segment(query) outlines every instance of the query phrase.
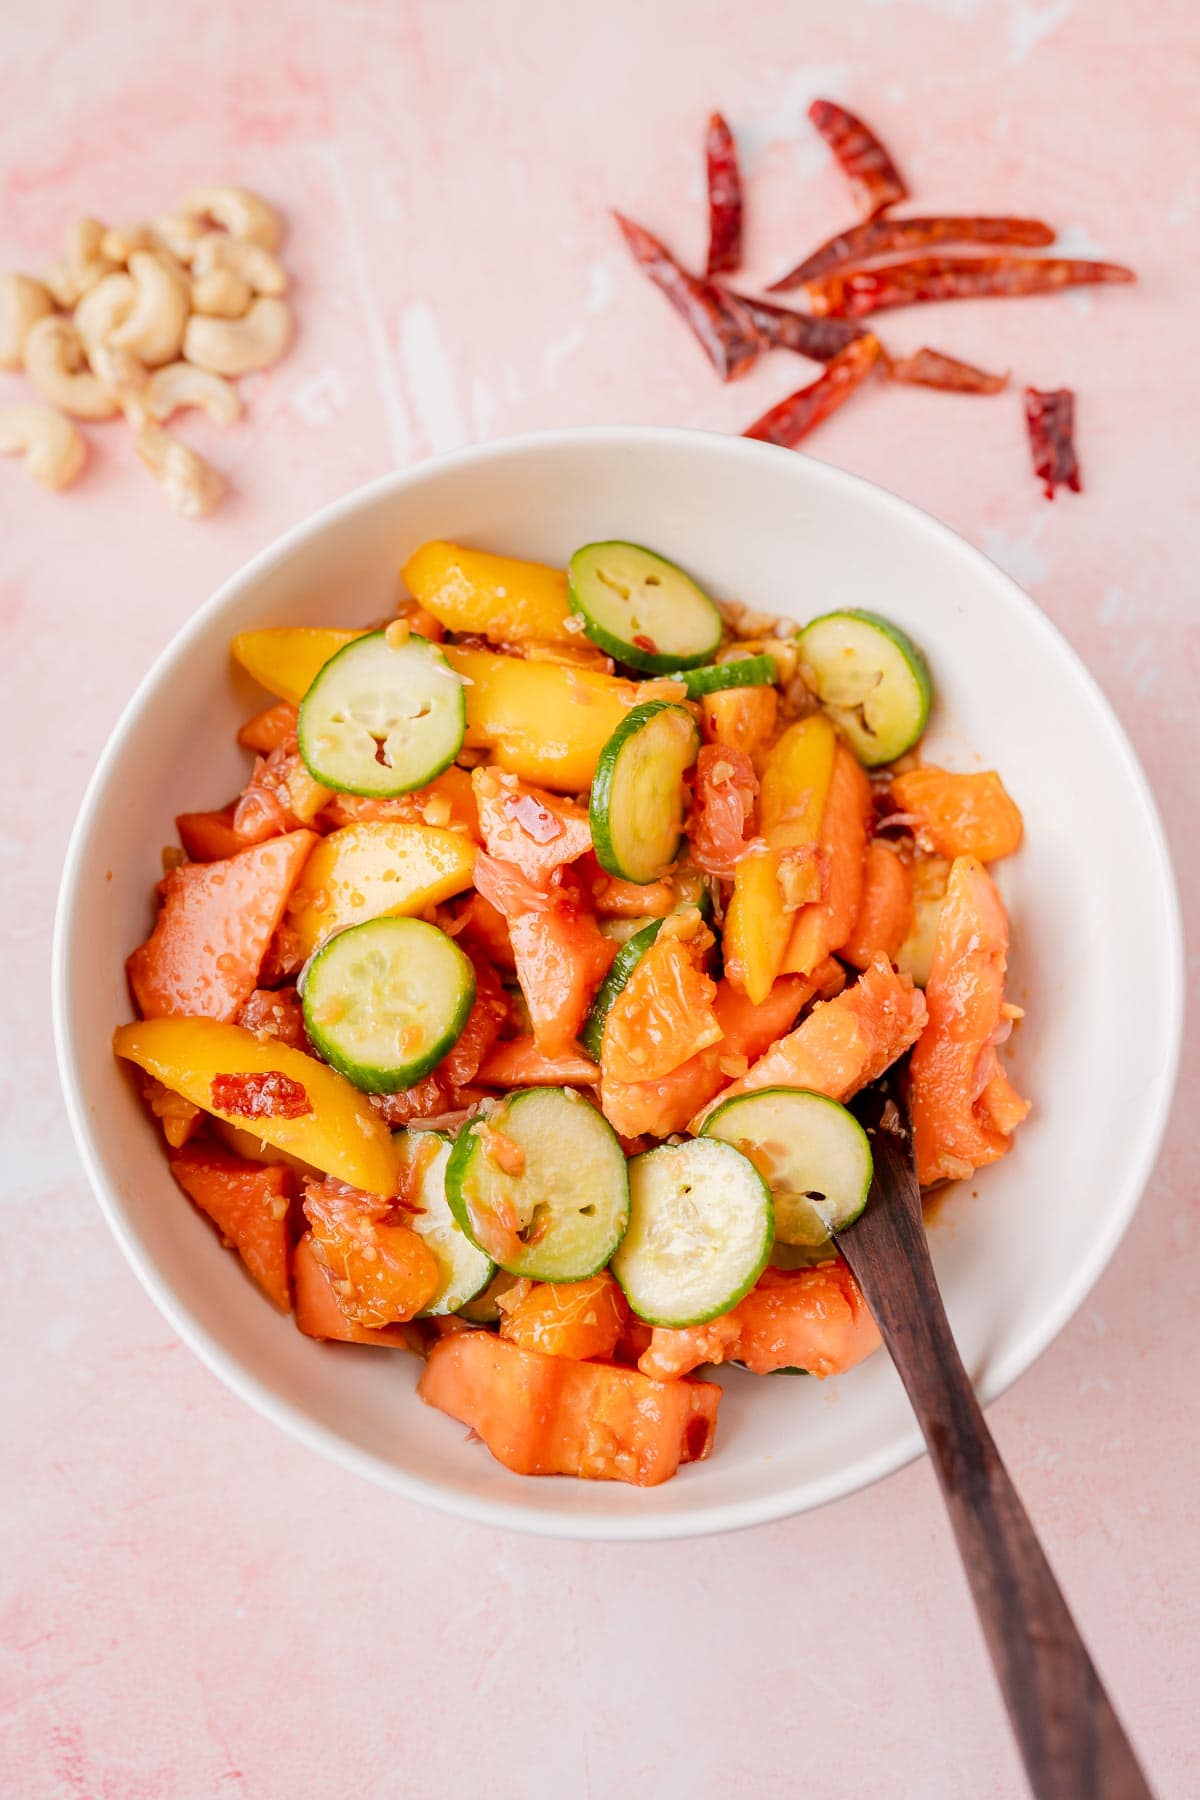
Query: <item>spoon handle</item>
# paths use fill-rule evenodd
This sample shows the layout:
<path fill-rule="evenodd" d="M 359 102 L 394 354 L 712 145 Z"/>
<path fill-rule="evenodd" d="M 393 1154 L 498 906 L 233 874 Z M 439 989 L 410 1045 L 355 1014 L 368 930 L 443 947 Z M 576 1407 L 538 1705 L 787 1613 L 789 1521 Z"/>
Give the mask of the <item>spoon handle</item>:
<path fill-rule="evenodd" d="M 856 1276 L 908 1394 L 928 1447 L 1031 1788 L 1038 1800 L 1153 1800 L 1146 1781 L 991 1435 L 953 1338 L 926 1243 L 906 1110 L 893 1098 L 873 1099 L 863 1108 L 875 1157 L 875 1176 L 867 1211 L 838 1239 L 839 1248 Z"/>

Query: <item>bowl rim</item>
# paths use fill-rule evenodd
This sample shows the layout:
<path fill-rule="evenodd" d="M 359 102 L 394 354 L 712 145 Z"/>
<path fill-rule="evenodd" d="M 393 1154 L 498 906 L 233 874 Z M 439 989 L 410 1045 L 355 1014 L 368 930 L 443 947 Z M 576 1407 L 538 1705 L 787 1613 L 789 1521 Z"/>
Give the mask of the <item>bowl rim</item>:
<path fill-rule="evenodd" d="M 680 1512 L 594 1515 L 540 1512 L 537 1506 L 452 1491 L 355 1446 L 279 1396 L 216 1339 L 177 1296 L 137 1241 L 94 1145 L 73 1027 L 67 968 L 78 929 L 85 846 L 94 812 L 127 739 L 136 728 L 145 702 L 165 674 L 240 592 L 329 528 L 385 495 L 479 463 L 557 450 L 638 445 L 759 461 L 798 453 L 713 431 L 675 427 L 606 425 L 526 433 L 440 455 L 358 486 L 289 528 L 228 577 L 159 652 L 113 724 L 79 804 L 63 864 L 56 905 L 51 954 L 51 1004 L 57 1066 L 71 1131 L 93 1194 L 123 1254 L 152 1301 L 184 1342 L 225 1385 L 262 1415 L 316 1452 L 400 1495 L 477 1524 L 560 1538 L 596 1541 L 672 1540 L 769 1524 L 854 1493 L 905 1466 L 925 1450 L 916 1424 L 829 1475 L 785 1486 L 756 1498 L 695 1506 Z M 1184 942 L 1178 883 L 1157 802 L 1133 745 L 1099 684 L 1071 644 L 1026 592 L 986 554 L 923 509 L 867 479 L 805 455 L 806 479 L 854 494 L 926 535 L 1002 588 L 1033 634 L 1066 658 L 1089 698 L 1139 802 L 1154 850 L 1154 875 L 1167 921 L 1166 959 L 1171 973 L 1163 1074 L 1157 1106 L 1141 1120 L 1126 1193 L 1088 1243 L 1053 1306 L 993 1361 L 976 1391 L 986 1407 L 1032 1367 L 1076 1312 L 1108 1264 L 1141 1199 L 1160 1150 L 1175 1091 L 1183 1034 Z"/>

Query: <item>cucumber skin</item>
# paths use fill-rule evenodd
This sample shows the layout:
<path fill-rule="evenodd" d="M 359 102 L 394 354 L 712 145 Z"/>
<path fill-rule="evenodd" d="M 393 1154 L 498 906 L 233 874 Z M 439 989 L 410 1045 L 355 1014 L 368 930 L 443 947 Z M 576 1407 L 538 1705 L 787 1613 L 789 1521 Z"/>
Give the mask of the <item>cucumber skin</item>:
<path fill-rule="evenodd" d="M 678 679 L 686 686 L 688 700 L 698 700 L 708 694 L 753 686 L 775 685 L 778 677 L 777 663 L 768 653 L 733 659 L 725 663 L 688 667 L 676 667 L 669 672 L 668 678 Z"/>
<path fill-rule="evenodd" d="M 767 1265 L 774 1247 L 774 1209 L 769 1187 L 751 1161 L 732 1145 L 727 1145 L 745 1161 L 761 1187 L 766 1200 L 767 1226 L 761 1256 L 748 1279 L 716 1308 L 683 1320 L 665 1320 L 639 1312 L 617 1266 L 610 1269 L 635 1316 L 647 1324 L 668 1329 L 686 1329 L 708 1323 L 732 1310 L 754 1287 Z M 630 1168 L 640 1160 L 670 1146 L 661 1144 L 630 1159 Z"/>
<path fill-rule="evenodd" d="M 704 1120 L 699 1137 L 715 1136 L 711 1129 L 724 1114 L 737 1108 L 740 1102 L 752 1099 L 756 1101 L 768 1098 L 798 1094 L 820 1101 L 826 1105 L 836 1107 L 843 1112 L 862 1130 L 861 1124 L 850 1109 L 815 1090 L 790 1088 L 776 1086 L 745 1092 L 715 1106 Z M 869 1169 L 861 1203 L 856 1211 L 828 1233 L 823 1243 L 836 1243 L 835 1232 L 849 1228 L 865 1209 L 873 1180 L 873 1159 L 868 1141 L 867 1150 Z M 732 1142 L 728 1138 L 717 1141 Z"/>
<path fill-rule="evenodd" d="M 474 1293 L 461 1302 L 458 1308 L 450 1309 L 443 1306 L 433 1310 L 430 1305 L 421 1309 L 415 1318 L 452 1317 L 477 1299 L 492 1282 L 495 1276 L 495 1266 L 489 1260 L 487 1273 Z M 415 1135 L 433 1137 L 448 1145 L 452 1145 L 453 1141 L 450 1133 L 441 1129 Z M 392 1132 L 393 1142 L 406 1140 L 409 1134 L 410 1127 L 402 1127 Z M 482 1255 L 487 1255 L 468 1237 L 467 1242 Z"/>
<path fill-rule="evenodd" d="M 686 717 L 692 729 L 695 748 L 694 761 L 700 746 L 700 735 L 694 717 L 678 702 L 658 700 L 643 703 L 631 709 L 607 741 L 600 754 L 592 784 L 589 805 L 589 821 L 597 860 L 606 872 L 621 880 L 634 881 L 635 885 L 650 885 L 654 880 L 661 879 L 663 871 L 640 880 L 625 873 L 613 851 L 607 822 L 614 776 L 621 749 L 655 716 L 665 711 L 675 711 Z M 682 830 L 673 857 L 678 851 L 678 843 L 683 841 Z"/>
<path fill-rule="evenodd" d="M 478 1138 L 471 1130 L 471 1120 L 458 1132 L 446 1170 L 445 1189 L 450 1210 L 471 1243 L 488 1256 L 493 1256 L 473 1235 L 463 1184 L 475 1155 L 483 1153 Z M 493 1258 L 497 1270 L 534 1281 L 551 1280 L 557 1285 L 568 1285 L 590 1278 L 607 1266 L 623 1238 L 629 1221 L 628 1179 L 626 1175 L 626 1204 L 624 1221 L 618 1239 L 592 1267 L 570 1275 L 558 1273 L 548 1278 L 528 1269 L 511 1269 Z M 508 1097 L 508 1105 L 520 1099 L 523 1094 L 568 1093 L 572 1090 L 536 1088 L 517 1090 Z M 600 1117 L 619 1146 L 616 1134 L 601 1112 Z"/>
<path fill-rule="evenodd" d="M 634 934 L 618 952 L 596 996 L 580 1036 L 580 1043 L 594 1062 L 599 1062 L 604 1028 L 608 1013 L 646 951 L 655 940 L 664 921 L 657 918 Z"/>
<path fill-rule="evenodd" d="M 309 964 L 305 978 L 302 1003 L 305 1031 L 319 1056 L 361 1091 L 369 1093 L 394 1093 L 413 1086 L 431 1072 L 449 1052 L 462 1034 L 476 997 L 475 973 L 468 959 L 460 950 L 466 978 L 465 989 L 454 1017 L 452 1030 L 423 1057 L 403 1066 L 403 1079 L 394 1079 L 394 1071 L 355 1062 L 340 1052 L 310 1014 L 313 978 L 326 954 L 346 932 L 335 933 L 316 953 Z M 365 930 L 382 923 L 385 919 L 371 919 L 345 929 L 354 931 Z M 399 922 L 388 915 L 384 915 L 388 923 Z"/>
<path fill-rule="evenodd" d="M 465 689 L 460 686 L 460 716 L 461 730 L 458 743 L 453 752 L 413 784 L 386 790 L 375 788 L 368 790 L 353 788 L 331 780 L 319 773 L 310 761 L 305 749 L 306 736 L 304 708 L 310 696 L 327 673 L 345 654 L 372 637 L 385 637 L 385 630 L 379 630 L 355 639 L 338 651 L 320 669 L 301 702 L 297 720 L 297 748 L 304 766 L 314 781 L 334 792 L 344 792 L 370 798 L 395 798 L 407 793 L 418 792 L 453 764 L 462 748 L 466 730 L 466 712 Z M 410 641 L 424 643 L 440 655 L 440 647 L 418 633 L 410 633 Z"/>
<path fill-rule="evenodd" d="M 904 754 L 919 741 L 926 727 L 933 700 L 933 684 L 928 662 L 922 650 L 903 630 L 882 616 L 866 609 L 846 608 L 820 615 L 809 622 L 799 634 L 802 661 L 804 640 L 809 630 L 832 619 L 849 618 L 879 630 L 900 652 L 912 672 L 919 694 L 919 722 L 911 737 L 901 748 L 891 750 L 888 757 L 863 766 L 880 767 Z"/>
<path fill-rule="evenodd" d="M 712 609 L 716 623 L 716 635 L 711 647 L 690 657 L 648 652 L 617 637 L 592 619 L 585 600 L 580 595 L 576 582 L 575 559 L 581 552 L 576 552 L 568 566 L 568 590 L 572 609 L 584 622 L 585 635 L 607 654 L 623 665 L 650 674 L 667 674 L 705 665 L 719 646 L 724 629 L 724 622 L 711 597 L 678 566 L 647 547 L 622 540 L 602 540 L 593 545 L 582 546 L 582 550 L 597 548 L 604 544 L 616 544 L 637 550 L 681 575 L 708 603 Z"/>

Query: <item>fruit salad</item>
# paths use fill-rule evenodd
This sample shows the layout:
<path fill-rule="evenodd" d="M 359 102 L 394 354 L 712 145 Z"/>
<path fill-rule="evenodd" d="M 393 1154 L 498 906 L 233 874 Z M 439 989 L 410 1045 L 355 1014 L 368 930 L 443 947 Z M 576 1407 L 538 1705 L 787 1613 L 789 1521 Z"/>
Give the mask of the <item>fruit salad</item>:
<path fill-rule="evenodd" d="M 409 557 L 395 616 L 352 629 L 274 628 L 237 636 L 231 652 L 268 701 L 237 735 L 253 760 L 242 792 L 219 809 L 180 813 L 149 936 L 127 961 L 136 1015 L 114 1037 L 160 1130 L 173 1176 L 267 1298 L 311 1339 L 420 1356 L 419 1396 L 467 1426 L 509 1470 L 654 1485 L 712 1454 L 722 1387 L 695 1372 L 728 1362 L 752 1373 L 844 1374 L 878 1349 L 879 1333 L 835 1241 L 867 1203 L 872 1148 L 849 1103 L 906 1056 L 919 1175 L 926 1187 L 965 1177 L 1006 1153 L 1028 1106 L 1007 1077 L 999 1051 L 1021 1012 L 1004 999 L 1009 923 L 989 865 L 1019 849 L 1022 817 L 996 772 L 951 773 L 920 758 L 933 689 L 925 655 L 893 622 L 865 610 L 828 611 L 800 627 L 712 597 L 685 569 L 641 545 L 609 540 L 580 547 L 565 570 L 435 541 Z"/>

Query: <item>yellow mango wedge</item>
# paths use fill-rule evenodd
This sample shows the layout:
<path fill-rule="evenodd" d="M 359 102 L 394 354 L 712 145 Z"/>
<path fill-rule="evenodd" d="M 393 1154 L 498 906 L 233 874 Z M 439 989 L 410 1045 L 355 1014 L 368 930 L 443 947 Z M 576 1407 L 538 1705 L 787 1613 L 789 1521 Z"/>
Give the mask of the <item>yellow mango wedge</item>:
<path fill-rule="evenodd" d="M 443 652 L 453 668 L 466 677 L 467 745 L 492 749 L 498 764 L 523 779 L 559 792 L 578 793 L 589 787 L 603 745 L 641 695 L 637 684 L 594 671 L 500 655 L 485 650 L 446 645 Z"/>
<path fill-rule="evenodd" d="M 319 671 L 330 658 L 364 632 L 318 628 L 285 627 L 248 632 L 235 636 L 230 647 L 234 658 L 256 681 L 279 698 L 298 707 Z"/>
<path fill-rule="evenodd" d="M 262 1040 L 243 1027 L 204 1018 L 173 1017 L 134 1022 L 116 1029 L 113 1042 L 115 1054 L 134 1062 L 166 1086 L 215 1117 L 241 1127 L 250 1126 L 258 1138 L 328 1174 L 373 1194 L 390 1195 L 396 1191 L 397 1167 L 390 1131 L 360 1092 L 340 1074 L 305 1053 L 271 1040 Z M 313 1111 L 291 1118 L 267 1116 L 249 1119 L 213 1106 L 212 1082 L 219 1075 L 265 1075 L 277 1072 L 302 1085 Z"/>
<path fill-rule="evenodd" d="M 760 833 L 768 847 L 766 853 L 745 857 L 736 867 L 733 895 L 726 915 L 725 954 L 730 974 L 754 1004 L 762 1003 L 781 971 L 792 939 L 797 903 L 820 901 L 819 866 L 797 870 L 785 897 L 779 876 L 781 852 L 818 844 L 837 750 L 836 732 L 825 715 L 815 714 L 788 727 L 771 750 L 763 771 L 760 795 Z"/>
<path fill-rule="evenodd" d="M 462 833 L 407 823 L 364 822 L 333 831 L 319 841 L 311 853 L 289 904 L 287 923 L 298 933 L 302 953 L 307 956 L 332 933 L 381 915 L 415 915 L 471 885 L 476 846 Z"/>
<path fill-rule="evenodd" d="M 564 625 L 570 613 L 566 572 L 537 563 L 508 558 L 442 541 L 424 543 L 405 564 L 401 575 L 413 597 L 449 631 L 480 635 L 497 644 L 533 641 L 560 643 L 577 641 Z"/>

